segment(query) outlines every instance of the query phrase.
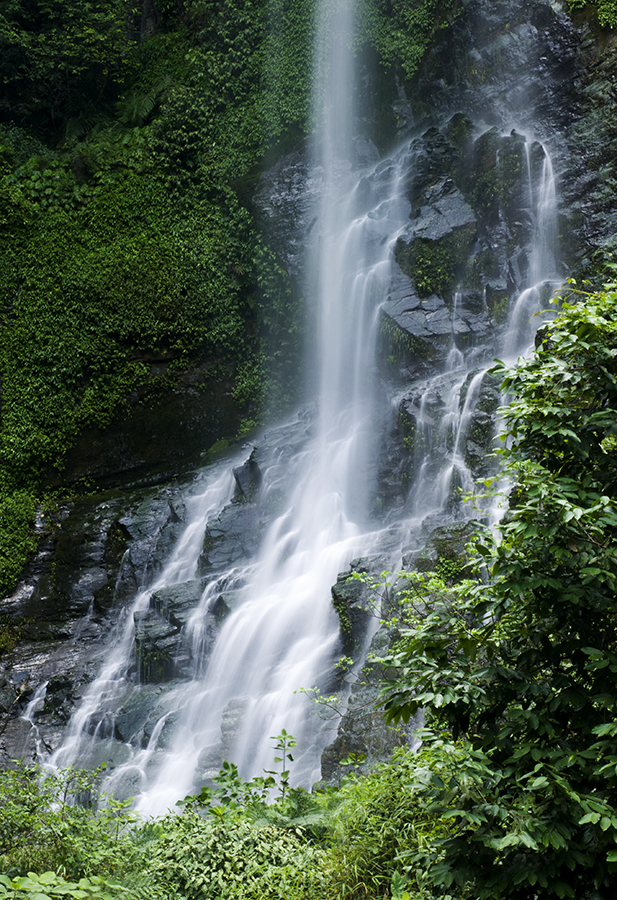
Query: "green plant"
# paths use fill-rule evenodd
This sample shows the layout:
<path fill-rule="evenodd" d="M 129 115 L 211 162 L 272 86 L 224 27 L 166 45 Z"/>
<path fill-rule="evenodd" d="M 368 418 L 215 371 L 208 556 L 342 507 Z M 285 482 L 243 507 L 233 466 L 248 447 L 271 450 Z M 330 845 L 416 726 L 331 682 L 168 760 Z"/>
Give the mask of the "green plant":
<path fill-rule="evenodd" d="M 456 771 L 457 759 L 431 749 L 416 754 L 401 748 L 395 752 L 391 760 L 376 767 L 374 771 L 363 777 L 347 777 L 332 802 L 329 822 L 330 868 L 332 875 L 334 896 L 354 898 L 382 898 L 389 887 L 393 896 L 402 898 L 405 892 L 415 900 L 431 896 L 426 871 L 426 861 L 434 855 L 439 858 L 439 844 L 450 832 L 452 823 L 434 814 L 426 801 L 427 786 L 443 780 Z M 409 865 L 409 857 L 414 857 L 414 865 Z"/>
<path fill-rule="evenodd" d="M 0 43 L 3 49 L 0 71 L 5 88 L 3 103 L 3 113 L 8 111 L 26 121 L 38 117 L 46 128 L 53 128 L 58 120 L 63 121 L 73 113 L 89 105 L 93 96 L 99 101 L 113 98 L 119 81 L 128 66 L 132 41 L 127 35 L 126 17 L 132 13 L 126 0 L 94 0 L 85 7 L 73 0 L 34 0 L 30 2 L 15 1 L 4 5 L 0 21 Z"/>
<path fill-rule="evenodd" d="M 296 739 L 283 728 L 280 735 L 275 736 L 271 736 L 271 740 L 276 740 L 275 750 L 281 753 L 281 756 L 274 756 L 274 764 L 282 763 L 282 769 L 280 773 L 276 771 L 266 771 L 271 775 L 278 780 L 281 797 L 283 800 L 290 789 L 289 781 L 290 775 L 290 771 L 287 767 L 287 762 L 293 762 L 294 756 L 288 751 L 297 746 Z"/>
<path fill-rule="evenodd" d="M 579 9 L 585 7 L 591 7 L 597 16 L 598 20 L 602 26 L 611 28 L 617 26 L 617 3 L 613 0 L 599 0 L 593 3 L 589 0 L 568 0 L 568 6 L 573 9 Z"/>
<path fill-rule="evenodd" d="M 130 831 L 134 818 L 126 809 L 127 804 L 116 801 L 111 797 L 99 797 L 95 786 L 101 770 L 89 772 L 72 768 L 56 773 L 20 763 L 14 769 L 0 771 L 0 870 L 10 875 L 20 875 L 37 870 L 58 869 L 71 878 L 82 878 L 101 871 L 109 874 L 130 868 L 136 857 Z"/>
<path fill-rule="evenodd" d="M 359 16 L 359 30 L 362 37 L 366 36 L 375 47 L 384 63 L 388 65 L 396 64 L 401 67 L 406 77 L 411 78 L 415 73 L 427 49 L 438 31 L 449 24 L 461 10 L 462 4 L 455 0 L 366 0 L 360 5 Z"/>
<path fill-rule="evenodd" d="M 125 898 L 128 892 L 120 885 L 112 884 L 96 876 L 88 878 L 82 878 L 77 882 L 68 881 L 52 872 L 45 872 L 40 875 L 30 872 L 25 876 L 10 878 L 5 875 L 0 875 L 0 897 L 6 900 L 51 900 L 58 897 L 69 897 L 81 900 L 93 896 L 100 900 L 117 900 L 119 890 Z"/>
<path fill-rule="evenodd" d="M 27 557 L 35 550 L 38 542 L 33 532 L 35 516 L 35 499 L 29 492 L 17 491 L 9 496 L 2 496 L 0 479 L 0 534 L 3 538 L 0 542 L 0 595 L 9 591 L 22 570 Z M 9 623 L 4 623 L 4 632 L 7 636 L 10 631 Z M 4 639 L 4 650 L 8 648 Z"/>
<path fill-rule="evenodd" d="M 149 852 L 147 870 L 171 895 L 206 900 L 226 900 L 230 898 L 246 898 L 279 900 L 316 900 L 321 896 L 320 888 L 323 883 L 323 850 L 305 843 L 299 830 L 290 830 L 271 825 L 256 825 L 235 815 L 205 819 L 189 809 L 182 814 L 162 821 L 163 834 Z"/>

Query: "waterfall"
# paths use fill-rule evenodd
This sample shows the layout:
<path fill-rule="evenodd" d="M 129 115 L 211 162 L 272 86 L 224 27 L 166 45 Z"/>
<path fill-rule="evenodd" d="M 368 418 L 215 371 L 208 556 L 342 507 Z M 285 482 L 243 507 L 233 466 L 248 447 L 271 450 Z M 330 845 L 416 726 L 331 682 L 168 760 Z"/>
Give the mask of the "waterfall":
<path fill-rule="evenodd" d="M 534 335 L 533 317 L 556 285 L 556 188 L 551 160 L 543 146 L 517 138 L 527 163 L 522 216 L 530 234 L 526 269 L 509 291 L 511 311 L 507 324 L 495 328 L 498 340 L 463 340 L 470 291 L 458 284 L 446 301 L 435 295 L 421 299 L 394 261 L 404 238 L 443 236 L 433 223 L 451 218 L 438 228 L 469 228 L 471 210 L 446 179 L 433 179 L 422 200 L 432 206 L 422 233 L 410 218 L 417 213 L 410 198 L 418 161 L 417 145 L 409 139 L 386 158 L 358 164 L 352 148 L 359 117 L 353 105 L 353 6 L 346 0 L 334 6 L 324 1 L 319 27 L 314 118 L 319 124 L 312 149 L 307 192 L 314 199 L 304 288 L 311 311 L 311 403 L 286 422 L 269 429 L 236 459 L 214 465 L 187 495 L 188 522 L 163 571 L 141 590 L 118 619 L 110 641 L 101 654 L 99 672 L 82 698 L 52 765 L 101 761 L 117 737 L 118 710 L 126 717 L 141 696 L 151 703 L 147 729 L 136 723 L 105 786 L 119 796 L 135 796 L 137 808 L 145 814 L 160 814 L 215 775 L 224 757 L 236 764 L 245 779 L 272 767 L 272 738 L 286 728 L 298 741 L 290 781 L 307 787 L 320 777 L 321 755 L 336 733 L 338 719 L 322 720 L 302 689 L 328 690 L 341 648 L 339 621 L 332 605 L 331 586 L 355 557 L 386 552 L 395 567 L 408 546 L 419 547 L 433 526 L 469 518 L 473 513 L 462 497 L 474 488 L 473 433 L 482 409 L 488 369 L 495 352 L 510 358 L 526 350 Z M 413 386 L 379 382 L 376 349 L 380 324 L 394 307 L 403 309 L 398 323 L 441 316 L 442 358 L 413 377 Z M 372 514 L 381 431 L 388 427 L 388 409 L 413 422 L 410 489 L 385 526 Z M 134 670 L 137 632 L 151 615 L 164 617 L 171 588 L 192 599 L 172 615 L 181 626 L 182 650 L 174 661 L 172 676 L 165 685 L 140 684 Z M 244 546 L 241 529 L 233 553 L 215 555 L 227 528 L 233 530 L 244 515 L 259 539 L 255 554 Z M 259 503 L 239 489 L 239 472 L 250 453 L 250 465 L 260 473 Z M 478 318 L 487 318 L 487 277 L 483 289 L 473 288 Z M 404 281 L 403 301 L 390 299 Z M 499 253 L 507 258 L 509 234 Z"/>
<path fill-rule="evenodd" d="M 316 338 L 313 354 L 316 403 L 311 436 L 286 463 L 286 482 L 292 484 L 281 511 L 266 529 L 256 558 L 225 571 L 206 586 L 200 602 L 185 625 L 186 642 L 191 648 L 193 678 L 171 688 L 148 742 L 112 773 L 105 789 L 138 795 L 138 810 L 160 814 L 217 770 L 222 750 L 248 778 L 272 766 L 272 737 L 286 728 L 298 741 L 291 782 L 308 786 L 320 776 L 320 755 L 339 723 L 324 723 L 312 713 L 312 702 L 299 690 L 327 683 L 339 650 L 339 623 L 331 602 L 331 585 L 354 556 L 369 549 L 375 536 L 367 529 L 371 458 L 378 416 L 374 394 L 375 343 L 379 301 L 386 289 L 394 241 L 409 215 L 409 202 L 399 200 L 400 165 L 392 163 L 378 172 L 354 169 L 350 162 L 353 113 L 349 101 L 352 73 L 353 8 L 344 2 L 332 13 L 325 3 L 320 27 L 321 65 L 315 81 L 320 125 L 313 150 L 313 167 L 319 186 L 313 245 L 309 253 L 307 288 L 313 304 Z M 119 624 L 114 648 L 73 718 L 68 739 L 52 761 L 58 766 L 85 756 L 89 742 L 104 736 L 106 715 L 126 692 L 135 624 L 160 587 L 195 577 L 199 548 L 208 521 L 230 497 L 230 485 L 222 474 L 196 504 L 192 521 L 160 579 L 142 591 Z M 208 660 L 204 661 L 207 617 L 223 591 L 234 594 L 233 609 L 226 618 Z M 367 175 L 380 185 L 377 202 L 363 200 L 358 187 Z M 279 477 L 278 465 L 270 463 L 263 472 L 262 494 L 266 497 Z M 163 735 L 165 751 L 156 753 Z"/>
<path fill-rule="evenodd" d="M 539 177 L 533 177 L 529 142 L 524 142 L 529 202 L 529 213 L 533 229 L 533 237 L 529 261 L 528 284 L 518 295 L 510 316 L 502 352 L 505 361 L 513 363 L 518 355 L 528 353 L 536 331 L 542 321 L 535 316 L 547 306 L 549 300 L 562 283 L 556 271 L 557 243 L 557 202 L 554 170 L 550 156 L 546 149 L 542 147 L 542 161 Z"/>
<path fill-rule="evenodd" d="M 474 491 L 474 479 L 466 461 L 463 447 L 489 365 L 477 366 L 475 349 L 465 355 L 457 348 L 453 334 L 453 345 L 448 354 L 443 371 L 420 385 L 420 398 L 413 413 L 417 428 L 415 469 L 417 474 L 410 492 L 410 506 L 415 520 L 441 516 L 445 512 L 454 518 L 473 514 L 474 510 L 465 508 L 463 498 Z M 526 197 L 525 212 L 530 224 L 531 237 L 528 249 L 528 270 L 525 280 L 515 294 L 505 328 L 496 350 L 499 357 L 513 365 L 518 356 L 530 354 L 536 330 L 553 314 L 546 306 L 563 282 L 557 272 L 557 197 L 554 171 L 548 149 L 537 142 L 523 142 L 526 165 L 524 191 Z M 460 293 L 456 291 L 453 297 L 453 322 L 460 302 Z M 488 520 L 495 519 L 496 511 L 490 503 L 485 511 Z M 537 173 L 532 170 L 531 149 L 535 150 Z M 496 167 L 499 172 L 499 153 L 496 153 Z M 507 402 L 507 397 L 501 396 L 502 405 Z M 502 423 L 498 420 L 496 424 L 499 432 Z"/>
<path fill-rule="evenodd" d="M 206 480 L 206 488 L 189 500 L 189 522 L 161 575 L 152 585 L 138 592 L 132 604 L 122 612 L 112 632 L 111 638 L 104 649 L 98 675 L 89 686 L 72 718 L 62 746 L 53 754 L 50 761 L 53 766 L 102 762 L 100 754 L 105 748 L 96 746 L 100 740 L 113 737 L 113 714 L 120 704 L 136 689 L 126 677 L 133 662 L 135 617 L 147 607 L 151 596 L 163 585 L 182 583 L 194 576 L 208 519 L 228 500 L 233 478 L 228 468 L 217 466 Z"/>

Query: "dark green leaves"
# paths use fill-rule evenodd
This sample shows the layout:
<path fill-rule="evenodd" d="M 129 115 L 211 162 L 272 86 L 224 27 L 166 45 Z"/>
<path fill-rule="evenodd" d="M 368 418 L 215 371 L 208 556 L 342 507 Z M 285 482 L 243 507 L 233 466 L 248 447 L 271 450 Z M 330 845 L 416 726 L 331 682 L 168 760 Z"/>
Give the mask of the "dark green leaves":
<path fill-rule="evenodd" d="M 603 292 L 565 303 L 557 319 L 543 329 L 536 354 L 512 370 L 500 369 L 512 400 L 504 415 L 512 438 L 503 454 L 511 483 L 510 506 L 495 535 L 488 533 L 475 545 L 476 567 L 489 578 L 450 587 L 416 574 L 402 599 L 405 611 L 399 649 L 384 662 L 395 675 L 383 688 L 386 718 L 406 721 L 420 706 L 426 709 L 431 721 L 463 737 L 459 766 L 450 779 L 433 788 L 431 810 L 456 825 L 430 863 L 429 880 L 436 885 L 472 885 L 475 898 L 526 897 L 539 886 L 550 896 L 580 898 L 593 885 L 601 897 L 610 898 L 617 873 L 615 846 L 617 839 L 617 494 L 617 462 L 612 441 L 617 419 L 617 292 L 612 285 Z M 460 775 L 472 766 L 480 774 L 463 788 Z M 429 744 L 439 756 L 445 748 Z"/>

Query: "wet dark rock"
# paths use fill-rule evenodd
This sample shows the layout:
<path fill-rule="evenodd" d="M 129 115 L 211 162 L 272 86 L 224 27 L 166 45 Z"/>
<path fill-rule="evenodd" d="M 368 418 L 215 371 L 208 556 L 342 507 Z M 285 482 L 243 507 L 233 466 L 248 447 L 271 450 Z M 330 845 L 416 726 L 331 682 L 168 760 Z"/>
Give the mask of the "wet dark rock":
<path fill-rule="evenodd" d="M 476 520 L 469 520 L 462 523 L 452 523 L 435 528 L 429 536 L 425 546 L 419 553 L 409 555 L 403 559 L 404 567 L 412 567 L 421 572 L 438 571 L 441 566 L 443 576 L 446 581 L 452 578 L 460 577 L 463 573 L 463 568 L 468 558 L 466 548 L 471 538 L 481 527 Z"/>
<path fill-rule="evenodd" d="M 356 560 L 351 563 L 350 570 L 339 574 L 336 583 L 331 589 L 333 604 L 339 618 L 343 654 L 355 660 L 360 658 L 365 648 L 367 635 L 373 618 L 376 614 L 376 598 L 372 590 L 362 581 L 358 579 L 357 575 L 367 573 L 367 567 L 364 560 Z"/>
<path fill-rule="evenodd" d="M 135 633 L 135 649 L 141 684 L 153 684 L 168 682 L 183 674 L 191 662 L 190 650 L 184 638 L 184 627 L 199 604 L 204 590 L 204 583 L 200 578 L 186 582 L 170 585 L 155 591 L 150 596 L 148 608 L 134 613 Z M 206 620 L 206 633 L 210 646 L 214 640 L 214 624 L 212 620 L 214 613 L 204 613 Z M 214 616 L 217 625 L 221 618 Z"/>
<path fill-rule="evenodd" d="M 145 684 L 151 684 L 167 681 L 174 677 L 176 670 L 176 663 L 175 658 L 181 646 L 180 627 L 164 620 L 153 610 L 145 610 L 134 613 L 135 631 L 135 647 L 138 663 L 140 681 Z"/>
<path fill-rule="evenodd" d="M 228 591 L 220 593 L 210 607 L 210 611 L 214 617 L 216 625 L 220 625 L 225 618 L 245 599 L 245 594 L 240 590 Z"/>
<path fill-rule="evenodd" d="M 50 472 L 48 482 L 53 487 L 85 479 L 93 481 L 101 487 L 145 480 L 150 483 L 165 481 L 177 476 L 178 472 L 198 464 L 210 447 L 225 438 L 230 438 L 237 434 L 244 411 L 233 399 L 234 369 L 218 360 L 208 360 L 178 375 L 171 375 L 171 358 L 160 360 L 152 358 L 151 362 L 152 376 L 143 389 L 134 392 L 105 429 L 90 428 L 80 434 L 75 444 L 65 457 L 62 473 Z"/>
<path fill-rule="evenodd" d="M 6 757 L 13 751 L 25 726 L 18 720 L 37 687 L 47 684 L 43 703 L 34 711 L 34 723 L 43 753 L 57 748 L 72 711 L 99 668 L 111 630 L 121 617 L 123 604 L 158 572 L 175 538 L 183 526 L 185 512 L 181 496 L 187 485 L 169 485 L 125 492 L 115 491 L 93 497 L 83 497 L 64 504 L 41 526 L 42 539 L 35 557 L 29 563 L 19 588 L 0 603 L 0 614 L 11 616 L 22 638 L 15 648 L 2 655 L 0 674 L 5 688 L 1 696 L 24 697 L 0 712 Z M 162 592 L 159 602 L 176 628 L 184 612 L 181 585 L 166 598 Z M 194 595 L 198 587 L 192 584 L 184 589 Z M 144 630 L 144 651 L 148 647 Z M 155 637 L 151 627 L 149 637 Z"/>
<path fill-rule="evenodd" d="M 259 509 L 255 504 L 235 502 L 225 507 L 222 512 L 209 523 L 205 532 L 203 548 L 198 567 L 198 574 L 204 575 L 225 570 L 247 558 L 257 550 L 262 534 L 262 520 Z"/>
<path fill-rule="evenodd" d="M 355 157 L 355 161 L 362 166 L 366 166 L 377 163 L 380 157 L 379 151 L 371 139 L 368 137 L 361 135 L 355 138 L 353 142 Z"/>
<path fill-rule="evenodd" d="M 115 739 L 123 742 L 143 745 L 151 737 L 152 727 L 151 719 L 153 710 L 160 695 L 160 688 L 154 684 L 148 684 L 133 692 L 115 714 L 113 722 L 113 730 Z"/>
<path fill-rule="evenodd" d="M 223 713 L 221 728 L 221 746 L 223 758 L 227 758 L 236 741 L 238 735 L 242 720 L 248 707 L 248 700 L 242 697 L 230 700 Z"/>
<path fill-rule="evenodd" d="M 366 646 L 366 622 L 377 613 L 382 621 L 371 636 L 368 651 L 363 658 L 368 659 L 361 667 L 352 667 L 346 674 L 337 689 L 342 692 L 348 685 L 348 692 L 336 738 L 322 753 L 322 779 L 327 783 L 340 783 L 342 777 L 351 770 L 361 775 L 371 771 L 377 763 L 386 759 L 396 747 L 403 746 L 413 741 L 414 721 L 408 726 L 387 726 L 377 704 L 385 674 L 382 665 L 375 660 L 386 655 L 398 632 L 385 622 L 400 613 L 396 592 L 404 588 L 404 582 L 395 582 L 386 593 L 385 588 L 359 599 L 358 609 L 364 609 L 364 621 L 360 620 L 360 630 Z M 352 571 L 362 571 L 379 586 L 385 562 L 383 558 L 370 557 L 352 562 Z M 360 758 L 352 768 L 340 765 L 351 753 Z M 352 573 L 342 573 L 336 583 L 345 585 L 345 577 Z"/>
<path fill-rule="evenodd" d="M 185 625 L 191 613 L 198 605 L 204 590 L 204 582 L 199 579 L 189 581 L 160 588 L 152 594 L 149 603 L 151 609 L 169 624 L 179 629 Z"/>
<path fill-rule="evenodd" d="M 529 144 L 517 131 L 503 137 L 495 127 L 484 132 L 457 155 L 456 167 L 449 156 L 428 153 L 434 141 L 434 128 L 413 145 L 416 161 L 431 156 L 430 163 L 418 167 L 431 178 L 423 185 L 417 172 L 412 185 L 412 221 L 395 246 L 396 267 L 381 312 L 389 324 L 388 341 L 397 353 L 408 378 L 442 369 L 453 343 L 461 350 L 497 343 L 499 325 L 505 321 L 511 299 L 525 283 L 534 233 L 529 211 L 530 177 L 537 180 L 545 159 L 544 149 L 536 142 Z M 453 134 L 448 122 L 445 131 Z"/>
<path fill-rule="evenodd" d="M 234 500 L 251 502 L 255 500 L 263 479 L 260 469 L 255 457 L 255 451 L 253 451 L 245 463 L 241 466 L 233 469 L 233 473 L 236 485 L 236 489 L 234 495 Z"/>
<path fill-rule="evenodd" d="M 300 151 L 295 151 L 281 158 L 267 171 L 261 174 L 253 199 L 257 219 L 267 234 L 271 243 L 285 263 L 287 269 L 292 277 L 299 274 L 303 265 L 305 248 L 305 235 L 310 225 L 318 184 L 314 183 L 305 155 Z"/>
<path fill-rule="evenodd" d="M 343 710 L 336 738 L 322 753 L 322 780 L 329 784 L 338 784 L 351 770 L 358 774 L 367 774 L 377 763 L 386 760 L 395 748 L 414 744 L 416 729 L 423 723 L 421 714 L 407 725 L 393 726 L 385 724 L 378 703 L 380 693 L 390 674 L 379 660 L 388 656 L 394 643 L 399 637 L 399 617 L 405 613 L 401 603 L 400 592 L 409 588 L 405 578 L 393 578 L 390 587 L 382 587 L 379 614 L 381 622 L 371 637 L 365 663 L 359 668 L 350 668 L 337 688 L 340 692 L 348 685 L 348 698 Z M 466 545 L 480 527 L 478 522 L 471 520 L 436 528 L 429 535 L 425 545 L 407 554 L 403 560 L 403 570 L 415 570 L 421 572 L 438 571 L 446 581 L 460 577 L 467 558 Z M 369 557 L 352 563 L 352 571 L 363 571 L 379 584 L 384 560 Z M 340 574 L 332 594 L 341 584 L 344 590 L 349 583 L 350 572 Z M 340 765 L 351 754 L 356 757 L 356 763 Z M 374 592 L 372 603 L 373 612 L 378 597 Z M 366 602 L 360 599 L 359 606 Z"/>

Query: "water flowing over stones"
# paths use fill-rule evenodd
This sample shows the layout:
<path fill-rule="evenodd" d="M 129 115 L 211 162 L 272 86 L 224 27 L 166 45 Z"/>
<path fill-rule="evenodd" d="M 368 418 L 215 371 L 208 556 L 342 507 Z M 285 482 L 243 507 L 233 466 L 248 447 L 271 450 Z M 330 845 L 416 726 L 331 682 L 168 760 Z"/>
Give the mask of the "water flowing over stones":
<path fill-rule="evenodd" d="M 457 561 L 476 524 L 462 493 L 494 471 L 493 447 L 501 392 L 489 370 L 494 357 L 524 353 L 540 320 L 532 314 L 545 306 L 571 264 L 592 251 L 593 239 L 581 224 L 586 182 L 580 169 L 580 120 L 590 112 L 579 77 L 585 62 L 577 51 L 585 40 L 555 6 L 540 0 L 472 1 L 430 52 L 413 84 L 392 91 L 398 131 L 383 138 L 353 104 L 349 6 L 322 27 L 334 40 L 323 57 L 316 94 L 324 104 L 321 129 L 310 152 L 293 151 L 261 176 L 253 200 L 257 220 L 310 306 L 309 397 L 306 406 L 241 449 L 179 481 L 67 504 L 43 530 L 46 535 L 21 587 L 5 605 L 37 622 L 0 680 L 0 704 L 7 720 L 0 739 L 5 757 L 40 755 L 58 765 L 111 763 L 109 789 L 122 796 L 136 796 L 139 809 L 160 813 L 215 774 L 224 758 L 236 762 L 247 778 L 272 766 L 271 736 L 285 728 L 299 740 L 291 781 L 309 785 L 321 776 L 336 777 L 338 761 L 354 749 L 375 758 L 410 735 L 385 729 L 373 709 L 375 691 L 356 675 L 370 643 L 378 651 L 388 646 L 388 631 L 375 617 L 375 597 L 355 576 L 406 566 L 428 571 L 444 560 Z M 346 717 L 323 719 L 301 689 L 340 695 Z"/>

